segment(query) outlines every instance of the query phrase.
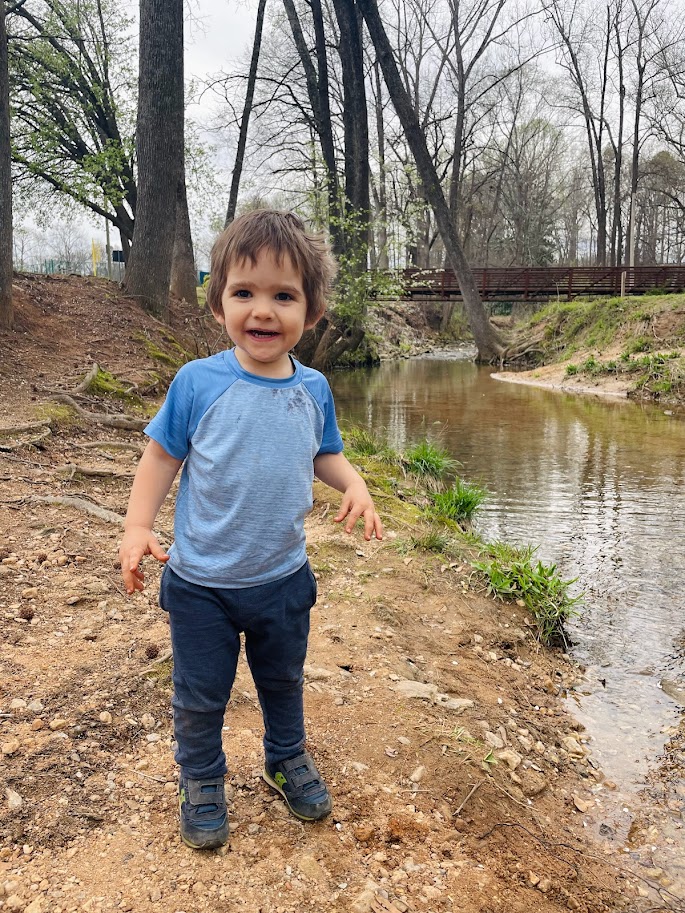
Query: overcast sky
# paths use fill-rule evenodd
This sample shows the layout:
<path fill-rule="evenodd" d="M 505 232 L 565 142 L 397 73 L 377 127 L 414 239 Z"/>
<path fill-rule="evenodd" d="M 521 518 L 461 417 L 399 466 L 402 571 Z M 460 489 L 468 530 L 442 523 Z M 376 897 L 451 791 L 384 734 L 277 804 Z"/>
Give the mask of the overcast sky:
<path fill-rule="evenodd" d="M 241 57 L 247 46 L 251 45 L 256 15 L 256 5 L 250 0 L 194 0 L 190 17 L 186 21 L 186 42 L 185 65 L 187 78 L 200 77 L 230 68 L 231 62 L 237 57 Z"/>

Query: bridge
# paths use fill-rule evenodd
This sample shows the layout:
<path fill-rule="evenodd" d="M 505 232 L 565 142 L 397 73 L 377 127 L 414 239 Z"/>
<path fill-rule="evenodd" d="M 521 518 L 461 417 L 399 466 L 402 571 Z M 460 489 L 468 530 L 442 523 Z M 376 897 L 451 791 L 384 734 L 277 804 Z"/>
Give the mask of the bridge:
<path fill-rule="evenodd" d="M 576 297 L 601 296 L 638 295 L 657 290 L 669 293 L 685 291 L 685 266 L 664 265 L 644 267 L 555 267 L 525 268 L 517 267 L 474 269 L 473 274 L 479 292 L 483 301 L 542 301 L 552 299 L 570 300 Z M 408 268 L 398 272 L 404 290 L 403 299 L 461 299 L 461 292 L 453 270 Z"/>

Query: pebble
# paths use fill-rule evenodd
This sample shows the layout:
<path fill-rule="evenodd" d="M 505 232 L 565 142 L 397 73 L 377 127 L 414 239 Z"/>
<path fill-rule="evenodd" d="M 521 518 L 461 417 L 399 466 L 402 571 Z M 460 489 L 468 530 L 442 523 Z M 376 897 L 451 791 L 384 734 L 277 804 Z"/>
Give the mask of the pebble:
<path fill-rule="evenodd" d="M 161 890 L 157 887 L 150 890 L 150 901 L 154 903 L 158 902 L 162 899 L 162 894 Z"/>
<path fill-rule="evenodd" d="M 10 705 L 10 709 L 13 710 L 23 709 L 27 707 L 27 703 L 24 699 L 16 698 L 11 701 Z"/>
<path fill-rule="evenodd" d="M 7 786 L 6 791 L 7 803 L 10 811 L 17 811 L 23 806 L 23 799 L 19 793 Z"/>
<path fill-rule="evenodd" d="M 419 783 L 423 778 L 426 772 L 425 766 L 421 765 L 416 768 L 410 776 L 409 779 L 412 783 Z"/>
<path fill-rule="evenodd" d="M 581 744 L 574 737 L 568 736 L 561 739 L 561 745 L 569 754 L 581 757 L 585 754 L 584 750 Z"/>
<path fill-rule="evenodd" d="M 326 871 L 314 857 L 310 855 L 303 855 L 298 862 L 298 867 L 303 875 L 319 883 L 327 881 L 328 877 Z"/>
<path fill-rule="evenodd" d="M 350 913 L 370 913 L 376 894 L 374 890 L 370 889 L 366 889 L 357 896 L 350 906 Z"/>
<path fill-rule="evenodd" d="M 64 729 L 68 726 L 68 721 L 64 719 L 60 718 L 56 718 L 49 722 L 50 730 L 56 731 Z"/>
<path fill-rule="evenodd" d="M 141 718 L 141 724 L 145 730 L 151 730 L 155 728 L 156 724 L 156 720 L 152 715 L 148 713 L 144 713 Z"/>
<path fill-rule="evenodd" d="M 374 836 L 375 830 L 373 826 L 369 825 L 358 825 L 353 830 L 354 836 L 359 842 L 366 843 Z M 375 858 L 379 855 L 383 855 L 383 862 L 387 857 L 383 854 L 376 854 Z"/>
<path fill-rule="evenodd" d="M 24 902 L 19 895 L 13 894 L 8 897 L 5 901 L 5 907 L 10 910 L 21 910 L 24 906 Z"/>
<path fill-rule="evenodd" d="M 517 752 L 510 748 L 506 748 L 495 751 L 495 757 L 499 760 L 504 761 L 512 771 L 516 770 L 523 760 L 521 755 Z"/>
<path fill-rule="evenodd" d="M 99 719 L 101 723 L 106 724 L 106 725 L 111 724 L 112 720 L 112 714 L 108 711 L 102 711 L 99 715 Z"/>
<path fill-rule="evenodd" d="M 43 711 L 44 707 L 43 703 L 39 700 L 34 700 L 27 704 L 27 709 L 34 713 L 39 713 Z"/>
<path fill-rule="evenodd" d="M 8 756 L 13 754 L 20 748 L 20 743 L 18 739 L 14 738 L 2 744 L 1 749 L 2 754 Z"/>

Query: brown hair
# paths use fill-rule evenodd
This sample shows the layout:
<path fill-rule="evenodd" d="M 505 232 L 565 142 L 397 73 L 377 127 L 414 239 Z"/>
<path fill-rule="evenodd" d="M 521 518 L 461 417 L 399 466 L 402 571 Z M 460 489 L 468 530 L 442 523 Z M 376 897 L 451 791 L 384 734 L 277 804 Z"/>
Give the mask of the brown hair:
<path fill-rule="evenodd" d="M 255 266 L 259 252 L 267 248 L 280 264 L 286 254 L 301 277 L 307 305 L 306 321 L 311 327 L 321 318 L 326 309 L 328 293 L 336 271 L 336 264 L 324 237 L 308 233 L 303 222 L 292 213 L 269 210 L 255 210 L 244 214 L 233 221 L 222 233 L 213 245 L 210 263 L 210 277 L 207 293 L 207 301 L 214 315 L 222 315 L 222 298 L 231 266 L 249 259 Z"/>

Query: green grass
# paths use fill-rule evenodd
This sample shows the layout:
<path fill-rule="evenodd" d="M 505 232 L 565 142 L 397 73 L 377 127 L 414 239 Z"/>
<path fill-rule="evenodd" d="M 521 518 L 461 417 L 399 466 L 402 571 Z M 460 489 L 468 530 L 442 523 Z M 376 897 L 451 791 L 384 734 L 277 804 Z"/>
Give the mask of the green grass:
<path fill-rule="evenodd" d="M 457 478 L 449 489 L 437 492 L 432 495 L 433 506 L 431 511 L 436 518 L 449 520 L 457 522 L 470 520 L 475 512 L 487 497 L 487 493 L 485 489 L 474 483 L 469 483 Z"/>
<path fill-rule="evenodd" d="M 454 473 L 459 465 L 458 461 L 450 457 L 446 450 L 426 440 L 423 440 L 415 444 L 403 453 L 401 458 L 404 468 L 410 473 L 416 476 L 424 476 L 439 480 L 443 479 L 447 476 Z"/>
<path fill-rule="evenodd" d="M 519 549 L 506 545 L 492 544 L 488 559 L 473 562 L 473 567 L 485 576 L 489 594 L 501 599 L 520 600 L 533 615 L 539 639 L 546 645 L 567 645 L 564 623 L 571 617 L 577 614 L 576 607 L 583 597 L 570 595 L 569 588 L 576 580 L 562 580 L 555 564 L 547 565 L 533 560 L 536 549 L 531 546 Z"/>

